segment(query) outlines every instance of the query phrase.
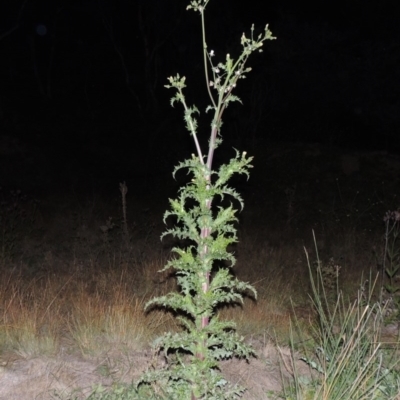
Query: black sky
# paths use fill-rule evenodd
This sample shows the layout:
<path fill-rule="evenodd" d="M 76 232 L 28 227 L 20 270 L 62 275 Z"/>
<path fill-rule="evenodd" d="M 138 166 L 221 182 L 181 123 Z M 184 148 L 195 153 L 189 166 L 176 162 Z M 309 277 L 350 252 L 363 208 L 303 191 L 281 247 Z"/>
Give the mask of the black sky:
<path fill-rule="evenodd" d="M 179 107 L 171 108 L 168 101 L 172 94 L 163 87 L 168 76 L 179 73 L 188 77 L 187 100 L 204 110 L 208 103 L 202 71 L 199 17 L 194 13 L 185 11 L 187 0 L 61 1 L 8 0 L 0 2 L 0 93 L 1 179 L 3 185 L 13 185 L 15 181 L 37 185 L 51 185 L 59 175 L 66 181 L 83 172 L 112 180 L 125 175 L 165 171 L 192 152 L 192 144 L 182 122 L 182 111 Z M 250 61 L 253 71 L 237 90 L 245 105 L 232 105 L 226 112 L 224 129 L 227 146 L 263 147 L 278 142 L 314 142 L 346 149 L 400 151 L 400 17 L 391 1 L 364 2 L 359 0 L 315 3 L 284 1 L 280 2 L 212 0 L 207 13 L 208 43 L 224 59 L 225 53 L 238 54 L 240 35 L 254 22 L 261 32 L 266 22 L 278 39 L 265 45 L 264 53 L 252 57 Z M 206 139 L 209 120 L 200 118 L 204 125 L 202 133 Z M 24 151 L 19 152 L 8 150 L 16 146 Z"/>

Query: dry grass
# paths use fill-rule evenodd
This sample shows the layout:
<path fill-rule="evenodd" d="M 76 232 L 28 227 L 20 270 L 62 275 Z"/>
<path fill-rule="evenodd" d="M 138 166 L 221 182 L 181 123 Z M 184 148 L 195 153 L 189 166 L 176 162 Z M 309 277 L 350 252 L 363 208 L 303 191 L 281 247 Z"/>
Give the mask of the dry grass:
<path fill-rule="evenodd" d="M 145 316 L 143 310 L 144 304 L 155 292 L 164 293 L 174 283 L 170 280 L 158 284 L 156 290 L 154 281 L 159 281 L 155 270 L 161 268 L 163 264 L 150 263 L 149 268 L 152 272 L 144 273 L 140 281 L 127 269 L 120 271 L 110 269 L 104 272 L 99 271 L 96 275 L 88 276 L 79 271 L 28 280 L 21 275 L 11 271 L 0 283 L 0 300 L 1 320 L 0 329 L 1 347 L 3 351 L 14 351 L 26 358 L 47 354 L 57 353 L 60 341 L 64 338 L 71 340 L 83 353 L 103 350 L 105 345 L 109 346 L 119 344 L 130 349 L 136 349 L 147 345 L 150 340 L 162 330 L 171 329 L 172 317 L 160 311 L 154 311 Z M 224 318 L 233 318 L 237 321 L 239 330 L 245 333 L 261 332 L 272 327 L 287 327 L 289 314 L 285 306 L 286 298 L 282 294 L 287 292 L 287 286 L 279 295 L 271 291 L 271 299 L 261 297 L 257 303 L 250 299 L 246 300 L 243 307 L 227 309 L 220 311 Z M 137 287 L 142 294 L 144 288 L 148 288 L 145 295 L 135 295 Z"/>
<path fill-rule="evenodd" d="M 0 328 L 1 348 L 8 351 L 14 351 L 24 357 L 56 353 L 62 340 L 66 338 L 84 354 L 101 351 L 107 346 L 120 345 L 129 349 L 143 348 L 162 330 L 174 329 L 172 317 L 158 310 L 145 315 L 143 311 L 144 304 L 150 297 L 171 291 L 176 283 L 166 275 L 158 273 L 167 259 L 158 257 L 131 268 L 127 263 L 119 263 L 119 254 L 112 257 L 114 262 L 112 266 L 96 266 L 90 259 L 64 265 L 61 272 L 48 266 L 46 272 L 30 279 L 15 268 L 4 274 L 0 286 L 0 308 L 2 316 Z M 246 249 L 245 242 L 240 250 L 237 274 L 255 285 L 259 293 L 258 301 L 247 298 L 243 306 L 226 308 L 220 311 L 221 317 L 236 320 L 239 332 L 245 335 L 277 334 L 284 342 L 287 338 L 293 307 L 299 317 L 307 321 L 311 315 L 307 309 L 307 297 L 304 290 L 307 286 L 307 276 L 303 270 L 300 246 L 297 252 L 289 247 L 278 249 L 262 245 L 259 252 L 254 251 L 257 244 L 252 243 L 252 247 Z"/>
<path fill-rule="evenodd" d="M 83 353 L 100 351 L 107 345 L 120 344 L 130 349 L 143 347 L 161 330 L 171 329 L 172 319 L 168 314 L 156 311 L 144 316 L 142 307 L 148 298 L 168 292 L 176 286 L 174 280 L 169 278 L 167 273 L 157 273 L 165 265 L 170 246 L 167 239 L 163 246 L 157 239 L 163 227 L 151 224 L 146 228 L 131 227 L 132 237 L 130 244 L 121 241 L 117 214 L 112 215 L 110 205 L 90 202 L 74 210 L 69 201 L 61 208 L 70 210 L 63 213 L 58 224 L 54 224 L 54 216 L 40 214 L 40 226 L 47 226 L 47 233 L 39 239 L 24 237 L 21 245 L 25 245 L 24 258 L 17 263 L 13 260 L 1 266 L 4 271 L 0 287 L 0 301 L 1 323 L 0 327 L 1 349 L 15 352 L 26 357 L 57 352 L 61 341 L 66 338 Z M 241 242 L 233 249 L 238 259 L 235 271 L 239 278 L 250 282 L 256 287 L 259 294 L 257 302 L 247 298 L 243 307 L 224 309 L 220 311 L 223 318 L 234 319 L 237 323 L 239 331 L 247 335 L 276 333 L 285 341 L 289 331 L 290 319 L 294 309 L 300 317 L 306 321 L 310 318 L 307 294 L 309 290 L 308 274 L 303 247 L 311 248 L 312 238 L 287 240 L 277 239 L 278 235 L 257 229 L 246 229 L 239 233 Z M 348 251 L 349 237 L 343 236 L 342 251 L 346 251 L 346 264 L 342 270 L 345 282 L 352 281 L 355 285 L 349 285 L 349 291 L 354 289 L 361 269 L 352 262 L 370 266 L 372 260 L 365 260 Z M 115 228 L 103 229 L 106 223 L 98 214 L 109 215 L 117 222 Z M 329 251 L 321 239 L 322 251 L 328 254 L 330 250 L 340 253 L 338 240 Z M 358 239 L 353 235 L 352 244 Z M 34 251 L 40 244 L 40 252 Z M 63 238 L 59 226 L 63 227 Z"/>
<path fill-rule="evenodd" d="M 24 358 L 28 358 L 46 354 L 55 354 L 58 350 L 60 341 L 67 338 L 84 353 L 104 350 L 105 346 L 120 345 L 129 349 L 136 349 L 144 346 L 162 329 L 170 329 L 171 317 L 161 312 L 154 312 L 146 316 L 143 311 L 144 303 L 153 293 L 138 297 L 135 293 L 137 287 L 151 287 L 151 282 L 139 281 L 127 269 L 99 272 L 93 275 L 76 268 L 68 274 L 62 274 L 28 280 L 23 276 L 12 271 L 0 282 L 0 308 L 2 315 L 0 329 L 1 347 L 3 351 L 14 351 Z M 155 268 L 159 269 L 163 266 L 152 263 L 148 267 L 156 273 Z"/>

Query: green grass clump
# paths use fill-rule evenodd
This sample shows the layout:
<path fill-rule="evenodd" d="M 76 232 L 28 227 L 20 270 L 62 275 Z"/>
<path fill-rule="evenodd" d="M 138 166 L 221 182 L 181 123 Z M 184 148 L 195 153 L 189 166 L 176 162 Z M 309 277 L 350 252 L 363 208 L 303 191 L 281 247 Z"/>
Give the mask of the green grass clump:
<path fill-rule="evenodd" d="M 313 351 L 303 349 L 305 355 L 300 359 L 308 364 L 313 374 L 307 377 L 301 376 L 294 369 L 294 381 L 285 389 L 283 398 L 287 400 L 379 400 L 398 399 L 400 392 L 400 374 L 397 369 L 398 363 L 394 357 L 398 349 L 384 350 L 381 341 L 381 334 L 384 324 L 385 306 L 378 301 L 373 301 L 372 296 L 376 281 L 367 288 L 361 287 L 355 300 L 347 304 L 342 293 L 338 289 L 336 302 L 329 301 L 324 285 L 324 277 L 320 268 L 315 279 L 309 264 L 312 293 L 312 302 L 318 316 L 318 323 L 313 332 L 314 341 L 316 345 Z"/>

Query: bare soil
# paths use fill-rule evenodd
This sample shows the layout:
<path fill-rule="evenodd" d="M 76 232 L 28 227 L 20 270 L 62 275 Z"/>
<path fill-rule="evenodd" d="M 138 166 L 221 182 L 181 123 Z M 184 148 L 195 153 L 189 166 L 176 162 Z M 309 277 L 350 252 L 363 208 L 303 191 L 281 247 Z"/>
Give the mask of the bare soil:
<path fill-rule="evenodd" d="M 110 349 L 100 356 L 83 356 L 76 352 L 69 352 L 67 348 L 62 348 L 60 353 L 53 357 L 39 357 L 28 359 L 20 358 L 14 354 L 3 355 L 1 360 L 0 375 L 0 400 L 26 400 L 39 399 L 43 400 L 58 399 L 84 399 L 92 392 L 94 385 L 100 384 L 106 387 L 110 386 L 114 382 L 122 382 L 129 383 L 138 378 L 143 371 L 154 361 L 150 351 L 145 350 L 124 354 L 115 350 Z M 271 399 L 278 398 L 272 393 L 278 393 L 282 388 L 282 377 L 289 379 L 293 370 L 289 348 L 278 348 L 271 343 L 264 343 L 260 342 L 253 344 L 258 346 L 258 358 L 252 359 L 248 362 L 240 360 L 229 360 L 221 363 L 222 373 L 232 382 L 236 382 L 249 388 L 243 399 Z M 296 361 L 296 368 L 301 375 L 309 375 L 309 370 L 304 362 Z"/>

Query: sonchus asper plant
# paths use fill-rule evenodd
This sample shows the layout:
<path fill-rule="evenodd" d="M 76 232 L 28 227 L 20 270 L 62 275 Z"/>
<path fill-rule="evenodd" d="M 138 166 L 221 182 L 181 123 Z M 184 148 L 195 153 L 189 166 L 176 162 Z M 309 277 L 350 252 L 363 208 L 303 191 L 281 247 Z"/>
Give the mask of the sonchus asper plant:
<path fill-rule="evenodd" d="M 208 51 L 205 34 L 205 10 L 210 0 L 191 1 L 187 8 L 199 12 L 201 19 L 205 76 L 207 88 L 211 103 L 205 111 L 213 113 L 207 154 L 203 153 L 197 134 L 198 125 L 195 116 L 200 111 L 194 106 L 188 106 L 184 96 L 185 78 L 178 75 L 168 78 L 169 83 L 166 87 L 176 92 L 170 104 L 182 103 L 186 126 L 194 140 L 196 153 L 176 167 L 173 173 L 186 168 L 192 176 L 191 181 L 181 188 L 177 199 L 170 200 L 170 210 L 165 213 L 164 221 L 171 216 L 176 217 L 177 224 L 162 235 L 171 235 L 191 243 L 187 248 L 177 247 L 173 249 L 176 257 L 167 263 L 163 270 L 174 269 L 179 290 L 151 300 L 146 304 L 146 308 L 159 307 L 173 311 L 184 329 L 178 333 L 167 333 L 157 339 L 154 345 L 157 351 L 162 351 L 167 361 L 165 368 L 148 371 L 141 379 L 138 385 L 151 384 L 155 397 L 181 399 L 223 399 L 232 398 L 242 394 L 245 388 L 228 384 L 221 376 L 218 367 L 219 360 L 235 357 L 247 358 L 254 354 L 252 348 L 246 345 L 235 331 L 235 322 L 220 321 L 215 313 L 219 305 L 242 302 L 244 292 L 252 292 L 256 297 L 256 291 L 252 286 L 233 277 L 229 268 L 220 264 L 224 261 L 233 266 L 236 258 L 227 249 L 230 244 L 237 242 L 237 232 L 234 224 L 237 220 L 236 211 L 232 204 L 226 208 L 214 206 L 214 200 L 227 196 L 234 199 L 243 207 L 242 197 L 226 184 L 233 174 L 249 174 L 252 158 L 236 150 L 236 156 L 217 170 L 213 169 L 213 158 L 215 150 L 221 142 L 220 132 L 222 124 L 222 116 L 229 103 L 241 100 L 232 94 L 239 80 L 243 79 L 252 68 L 246 68 L 246 61 L 253 52 L 262 51 L 263 41 L 274 38 L 267 25 L 263 34 L 254 37 L 254 25 L 249 38 L 243 33 L 241 38 L 242 52 L 236 60 L 227 54 L 224 62 L 213 63 L 214 51 Z"/>

